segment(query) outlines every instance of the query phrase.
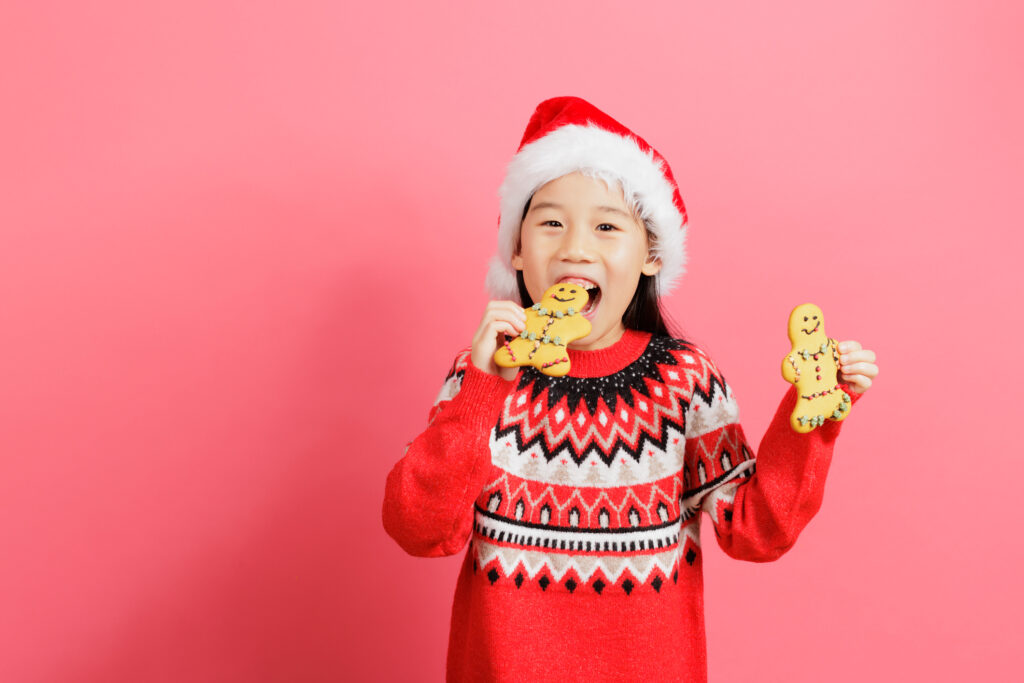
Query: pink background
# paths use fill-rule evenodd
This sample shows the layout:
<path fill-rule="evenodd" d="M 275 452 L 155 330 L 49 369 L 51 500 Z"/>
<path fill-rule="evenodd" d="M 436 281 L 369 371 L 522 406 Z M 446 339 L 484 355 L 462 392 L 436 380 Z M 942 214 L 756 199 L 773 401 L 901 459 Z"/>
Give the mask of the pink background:
<path fill-rule="evenodd" d="M 709 672 L 712 681 L 1005 680 L 1019 669 L 1021 537 L 1020 354 L 1021 191 L 1024 174 L 1022 11 L 1018 2 L 894 2 L 652 3 L 638 8 L 590 0 L 564 3 L 200 2 L 14 3 L 0 27 L 0 437 L 0 680 L 7 682 L 442 680 L 452 592 L 461 556 L 431 560 L 407 557 L 382 530 L 380 512 L 385 476 L 420 429 L 456 350 L 469 342 L 486 300 L 482 282 L 495 239 L 498 184 L 534 105 L 548 96 L 584 96 L 647 138 L 672 164 L 691 217 L 688 275 L 665 306 L 686 332 L 715 358 L 739 396 L 745 430 L 756 446 L 786 386 L 779 375 L 788 312 L 806 300 L 823 306 L 831 336 L 858 340 L 878 353 L 881 376 L 844 427 L 821 510 L 792 551 L 774 564 L 745 564 L 724 556 L 704 522 Z"/>

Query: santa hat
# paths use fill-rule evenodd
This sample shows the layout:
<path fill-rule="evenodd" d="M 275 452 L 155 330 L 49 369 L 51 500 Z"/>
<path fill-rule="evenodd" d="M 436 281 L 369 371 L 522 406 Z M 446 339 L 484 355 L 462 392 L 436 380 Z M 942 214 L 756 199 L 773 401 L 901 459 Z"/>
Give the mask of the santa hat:
<path fill-rule="evenodd" d="M 517 152 L 507 167 L 505 178 L 499 189 L 500 213 L 498 224 L 498 249 L 489 266 L 487 286 L 492 298 L 520 301 L 512 259 L 519 235 L 523 212 L 529 199 L 545 183 L 578 170 L 620 183 L 627 203 L 635 203 L 644 222 L 656 238 L 652 253 L 661 259 L 662 267 L 656 276 L 659 294 L 668 294 L 685 271 L 686 210 L 667 161 L 643 139 L 583 99 L 576 97 L 557 97 L 540 102 L 531 118 Z"/>

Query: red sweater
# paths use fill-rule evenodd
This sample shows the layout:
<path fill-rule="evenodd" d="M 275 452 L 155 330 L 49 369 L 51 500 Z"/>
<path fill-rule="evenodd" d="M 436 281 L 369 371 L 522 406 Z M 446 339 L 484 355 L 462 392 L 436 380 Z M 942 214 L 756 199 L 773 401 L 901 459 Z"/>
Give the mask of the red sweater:
<path fill-rule="evenodd" d="M 411 443 L 386 480 L 383 526 L 405 551 L 415 556 L 432 557 L 456 554 L 469 543 L 455 590 L 447 662 L 448 681 L 706 681 L 700 512 L 709 513 L 719 546 L 731 557 L 754 562 L 773 561 L 785 553 L 820 507 L 834 444 L 843 423 L 830 421 L 806 435 L 797 433 L 788 424 L 797 388 L 788 388 L 756 454 L 745 439 L 733 393 L 712 359 L 688 341 L 628 330 L 614 346 L 594 351 L 569 351 L 572 369 L 567 377 L 553 378 L 526 368 L 511 382 L 476 369 L 466 349 L 458 355 L 429 417 L 429 426 Z M 861 396 L 842 385 L 855 403 Z"/>

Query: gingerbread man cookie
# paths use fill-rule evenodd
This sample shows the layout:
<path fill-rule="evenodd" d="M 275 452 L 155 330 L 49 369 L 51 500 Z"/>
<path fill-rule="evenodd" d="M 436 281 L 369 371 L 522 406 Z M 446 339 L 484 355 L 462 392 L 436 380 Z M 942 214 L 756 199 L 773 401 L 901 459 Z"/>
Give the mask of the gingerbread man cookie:
<path fill-rule="evenodd" d="M 796 385 L 798 398 L 790 419 L 792 428 L 797 432 L 806 433 L 823 424 L 826 419 L 841 421 L 848 415 L 852 404 L 851 397 L 841 389 L 838 380 L 839 354 L 837 341 L 825 336 L 823 314 L 819 307 L 811 303 L 806 303 L 796 307 L 789 316 L 788 334 L 792 347 L 791 352 L 782 361 L 782 375 L 787 381 Z"/>
<path fill-rule="evenodd" d="M 588 291 L 579 285 L 568 283 L 559 283 L 549 288 L 544 294 L 540 302 L 525 310 L 527 318 L 525 330 L 517 337 L 507 342 L 493 355 L 496 365 L 504 367 L 533 366 L 545 374 L 558 377 L 568 374 L 571 364 L 565 347 L 574 340 L 584 337 L 591 332 L 591 323 L 579 313 L 589 300 Z"/>

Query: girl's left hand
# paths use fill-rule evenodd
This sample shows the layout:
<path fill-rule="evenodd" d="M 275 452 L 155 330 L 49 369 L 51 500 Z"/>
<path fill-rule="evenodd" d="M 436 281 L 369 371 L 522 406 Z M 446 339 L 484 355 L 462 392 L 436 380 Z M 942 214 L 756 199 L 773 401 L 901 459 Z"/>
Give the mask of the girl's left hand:
<path fill-rule="evenodd" d="M 840 381 L 848 383 L 853 391 L 860 394 L 864 393 L 871 386 L 879 371 L 879 367 L 875 364 L 876 355 L 872 350 L 862 349 L 860 342 L 853 340 L 839 342 L 838 347 L 840 354 L 840 370 L 839 377 Z"/>

